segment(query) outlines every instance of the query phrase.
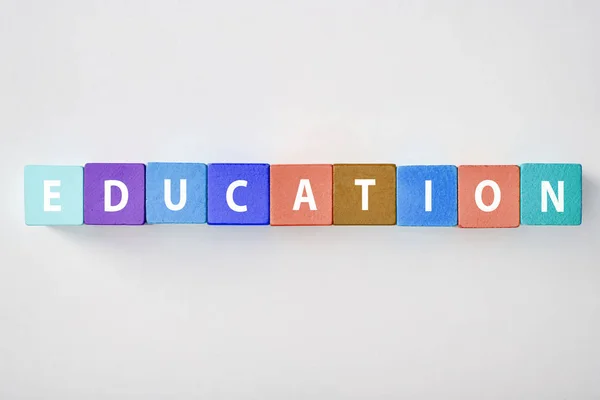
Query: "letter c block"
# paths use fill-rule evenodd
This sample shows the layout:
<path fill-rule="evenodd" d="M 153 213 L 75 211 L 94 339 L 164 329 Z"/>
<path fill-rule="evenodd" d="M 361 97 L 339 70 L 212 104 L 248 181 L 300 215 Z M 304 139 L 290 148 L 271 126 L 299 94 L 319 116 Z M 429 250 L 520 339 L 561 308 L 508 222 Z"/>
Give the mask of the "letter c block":
<path fill-rule="evenodd" d="M 84 223 L 90 225 L 142 225 L 145 221 L 145 164 L 91 163 L 87 163 L 84 168 Z"/>

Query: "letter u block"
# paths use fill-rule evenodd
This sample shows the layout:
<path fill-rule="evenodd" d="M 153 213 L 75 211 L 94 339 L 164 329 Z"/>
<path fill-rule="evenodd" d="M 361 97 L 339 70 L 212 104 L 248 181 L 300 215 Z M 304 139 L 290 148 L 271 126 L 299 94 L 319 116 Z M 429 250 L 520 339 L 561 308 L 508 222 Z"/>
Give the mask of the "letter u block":
<path fill-rule="evenodd" d="M 269 164 L 208 164 L 208 225 L 268 225 L 270 220 L 270 198 L 269 193 L 270 177 Z"/>
<path fill-rule="evenodd" d="M 461 228 L 505 228 L 518 227 L 520 222 L 520 171 L 518 166 L 514 165 L 487 166 L 459 166 L 458 171 L 458 223 Z"/>
<path fill-rule="evenodd" d="M 578 164 L 537 164 L 530 163 L 521 165 L 521 224 L 526 225 L 580 225 L 582 221 L 582 166 Z"/>
<path fill-rule="evenodd" d="M 146 223 L 151 224 L 206 224 L 207 186 L 207 165 L 200 163 L 162 163 L 150 162 L 146 168 Z"/>
<path fill-rule="evenodd" d="M 87 163 L 84 168 L 84 223 L 90 225 L 142 225 L 145 221 L 145 164 L 91 163 Z"/>
<path fill-rule="evenodd" d="M 32 226 L 73 225 L 81 225 L 83 221 L 83 168 L 79 166 L 57 166 L 29 165 L 24 168 L 24 180 L 25 224 Z"/>

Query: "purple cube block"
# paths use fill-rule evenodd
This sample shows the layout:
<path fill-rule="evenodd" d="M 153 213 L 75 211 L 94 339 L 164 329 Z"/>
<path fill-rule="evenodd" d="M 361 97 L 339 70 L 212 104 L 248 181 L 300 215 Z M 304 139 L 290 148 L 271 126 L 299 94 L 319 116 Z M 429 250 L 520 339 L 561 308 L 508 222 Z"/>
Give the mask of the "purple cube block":
<path fill-rule="evenodd" d="M 87 163 L 84 168 L 84 223 L 90 225 L 142 225 L 145 221 L 145 164 L 93 163 Z"/>

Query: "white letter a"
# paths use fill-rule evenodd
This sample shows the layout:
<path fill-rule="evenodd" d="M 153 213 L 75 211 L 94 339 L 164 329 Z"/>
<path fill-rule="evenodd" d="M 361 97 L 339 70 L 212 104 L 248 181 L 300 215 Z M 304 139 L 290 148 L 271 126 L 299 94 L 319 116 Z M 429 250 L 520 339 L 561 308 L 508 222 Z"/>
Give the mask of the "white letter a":
<path fill-rule="evenodd" d="M 317 208 L 309 179 L 301 179 L 299 184 L 298 189 L 293 208 L 294 211 L 298 211 L 302 203 L 308 203 L 310 211 L 314 211 L 318 209 Z M 306 196 L 303 196 L 305 190 L 306 192 Z"/>

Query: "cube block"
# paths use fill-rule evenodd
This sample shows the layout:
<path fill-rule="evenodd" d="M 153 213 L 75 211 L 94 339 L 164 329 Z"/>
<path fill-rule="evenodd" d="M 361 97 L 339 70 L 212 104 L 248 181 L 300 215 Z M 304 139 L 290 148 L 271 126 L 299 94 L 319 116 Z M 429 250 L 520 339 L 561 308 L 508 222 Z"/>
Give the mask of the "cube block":
<path fill-rule="evenodd" d="M 403 226 L 457 226 L 457 167 L 450 165 L 441 165 L 439 166 L 399 166 L 397 170 L 397 224 Z"/>
<path fill-rule="evenodd" d="M 270 165 L 270 178 L 271 182 L 270 193 L 271 208 L 270 213 L 270 223 L 275 226 L 292 225 L 332 225 L 332 165 Z"/>
<path fill-rule="evenodd" d="M 396 165 L 392 164 L 334 164 L 333 169 L 333 202 L 334 206 L 333 215 L 333 225 L 394 225 L 396 221 Z"/>
<path fill-rule="evenodd" d="M 145 221 L 145 164 L 97 163 L 87 163 L 84 168 L 84 223 L 91 225 L 142 225 Z"/>
<path fill-rule="evenodd" d="M 582 221 L 582 166 L 578 164 L 536 164 L 530 163 L 521 165 L 521 223 L 525 225 L 580 225 Z"/>
<path fill-rule="evenodd" d="M 268 225 L 270 214 L 270 183 L 269 164 L 208 164 L 208 224 L 213 225 Z"/>
<path fill-rule="evenodd" d="M 503 165 L 501 166 L 459 166 L 458 171 L 458 223 L 461 228 L 501 228 L 518 227 L 520 223 L 520 171 L 517 165 Z"/>
<path fill-rule="evenodd" d="M 59 166 L 27 165 L 24 170 L 25 224 L 33 226 L 69 225 L 81 225 L 83 221 L 83 168 L 79 166 Z"/>
<path fill-rule="evenodd" d="M 200 163 L 165 163 L 149 162 L 146 168 L 146 223 L 151 224 L 206 224 L 207 216 L 207 165 Z"/>

